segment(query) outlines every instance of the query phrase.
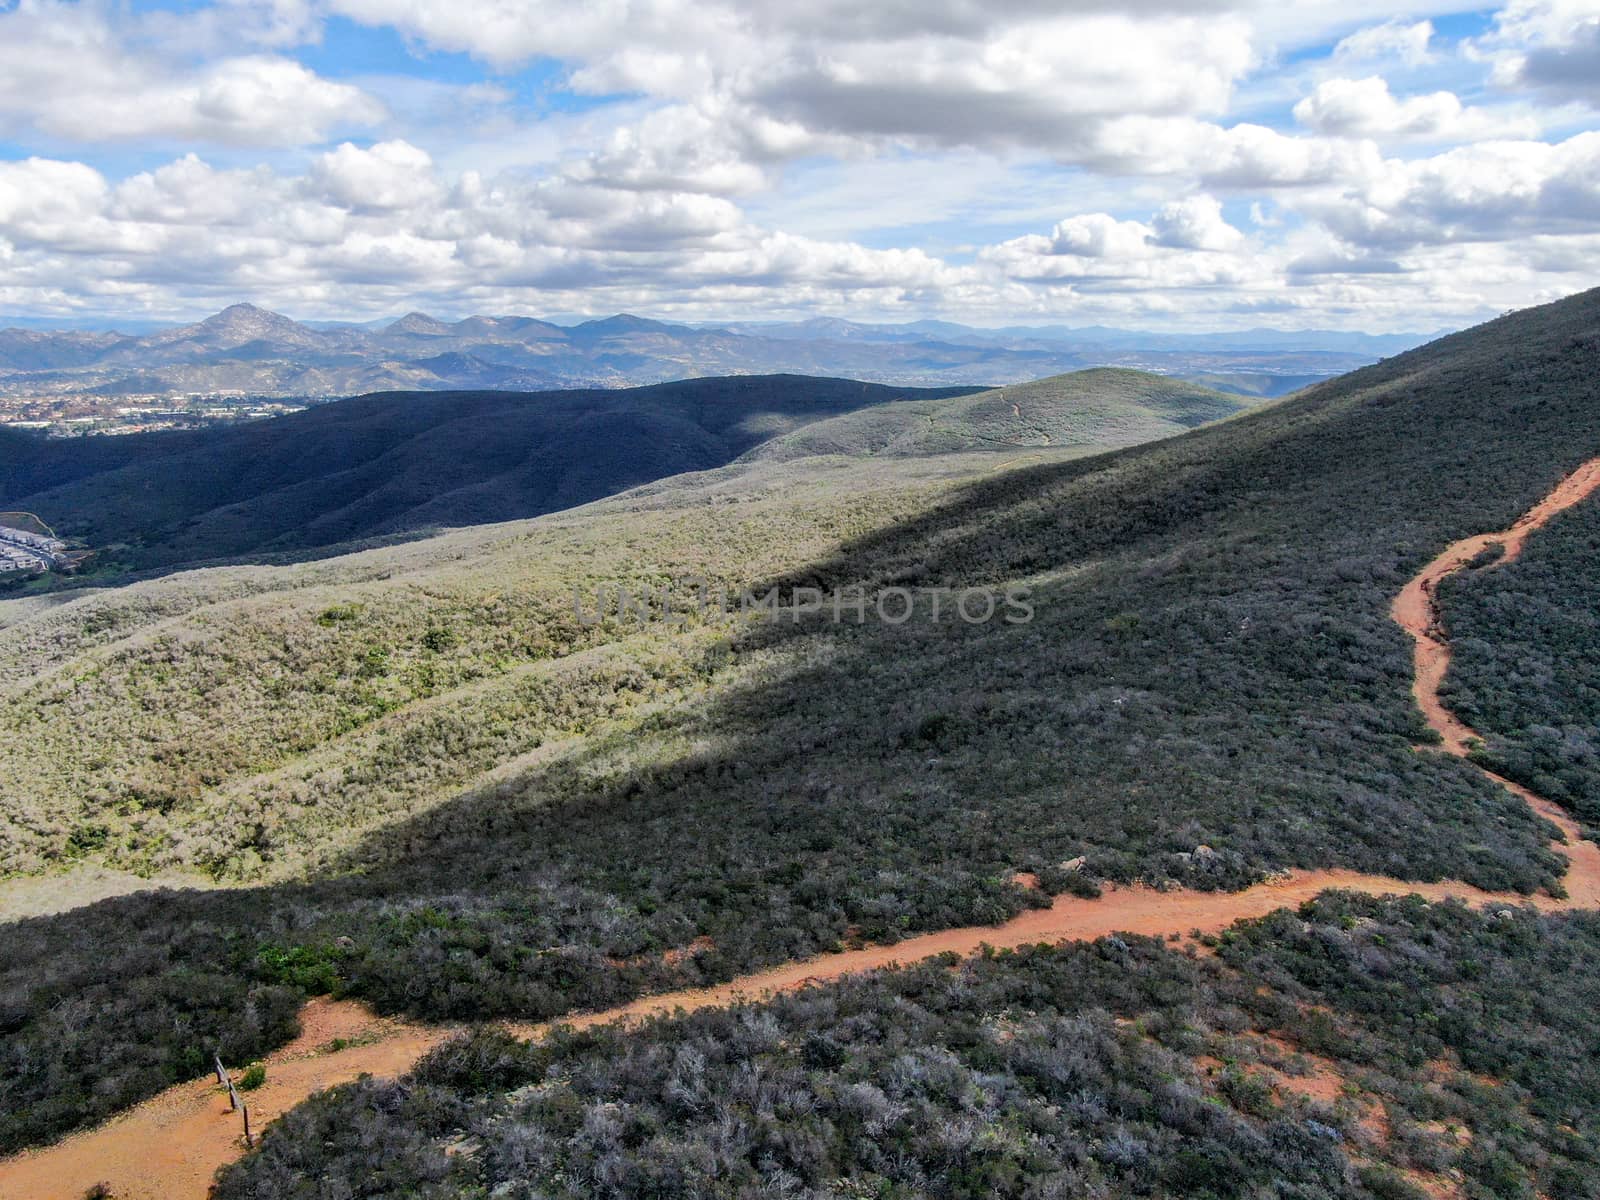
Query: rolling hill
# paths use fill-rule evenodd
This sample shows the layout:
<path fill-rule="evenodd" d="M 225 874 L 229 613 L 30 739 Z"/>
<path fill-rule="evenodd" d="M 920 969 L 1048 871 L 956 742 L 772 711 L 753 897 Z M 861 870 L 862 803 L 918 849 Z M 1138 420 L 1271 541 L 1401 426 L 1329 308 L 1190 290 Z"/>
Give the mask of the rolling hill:
<path fill-rule="evenodd" d="M 5 809 L 0 849 L 10 870 L 192 870 L 226 886 L 144 893 L 10 925 L 0 977 L 0 1146 L 47 1140 L 202 1070 L 212 1047 L 241 1063 L 288 1039 L 305 995 L 330 991 L 424 1020 L 540 1019 L 733 976 L 853 943 L 991 922 L 1112 883 L 1226 892 L 1297 870 L 1340 869 L 1538 897 L 1560 891 L 1564 862 L 1547 821 L 1461 760 L 1414 750 L 1433 736 L 1413 701 L 1411 643 L 1388 612 L 1399 587 L 1455 539 L 1508 526 L 1600 446 L 1600 290 L 1469 330 L 1257 410 L 1159 442 L 1092 456 L 1040 447 L 1016 465 L 992 454 L 745 462 L 547 516 L 302 565 L 193 571 L 97 594 L 0 603 Z M 904 1194 L 956 1163 L 976 1194 L 1014 1194 L 1024 1132 L 1083 1141 L 1065 1196 L 1114 1177 L 1127 1192 L 1227 1193 L 1229 1180 L 1293 1179 L 1305 1194 L 1407 1195 L 1392 1173 L 1448 1165 L 1484 1194 L 1581 1196 L 1596 1186 L 1591 1019 L 1570 1000 L 1595 961 L 1594 920 L 1332 896 L 1221 938 L 1222 970 L 1133 938 L 879 980 L 693 1024 L 570 1035 L 518 1051 L 481 1040 L 435 1059 L 400 1093 L 370 1083 L 312 1102 L 249 1170 L 307 1170 L 381 1146 L 405 1179 L 484 1189 L 519 1171 L 704 1163 L 701 1084 L 740 1099 L 734 1161 L 786 1153 L 816 1189 L 892 1169 Z M 1393 1137 L 1364 1140 L 1354 1113 L 1284 1108 L 1239 1072 L 1206 1083 L 1195 1064 L 1249 1031 L 1285 1030 L 1394 1105 Z M 915 620 L 838 620 L 814 611 L 674 610 L 675 621 L 582 615 L 623 586 L 659 616 L 661 589 L 691 575 L 739 592 L 912 591 Z M 1472 576 L 1474 636 L 1494 644 L 1525 575 Z M 961 620 L 947 597 L 1026 588 L 1031 620 Z M 842 1101 L 902 1152 L 873 1166 L 851 1135 L 807 1123 Z M 1515 626 L 1518 663 L 1554 655 L 1571 610 Z M 1594 595 L 1600 558 L 1542 560 L 1540 531 L 1524 565 Z M 1541 714 L 1518 693 L 1494 702 L 1530 721 L 1582 722 L 1570 698 Z M 1551 546 L 1577 535 L 1590 500 L 1551 522 Z M 1565 787 L 1597 784 L 1580 754 L 1560 764 Z M 1428 1122 L 1467 1121 L 1465 1142 Z"/>
<path fill-rule="evenodd" d="M 1133 370 L 1104 368 L 1087 370 L 997 389 L 972 396 L 908 402 L 869 409 L 815 423 L 762 444 L 745 456 L 752 460 L 777 461 L 828 454 L 905 457 L 994 449 L 1080 448 L 1087 451 L 1117 448 L 1159 439 L 1243 411 L 1248 403 L 1240 397 L 1179 380 Z"/>

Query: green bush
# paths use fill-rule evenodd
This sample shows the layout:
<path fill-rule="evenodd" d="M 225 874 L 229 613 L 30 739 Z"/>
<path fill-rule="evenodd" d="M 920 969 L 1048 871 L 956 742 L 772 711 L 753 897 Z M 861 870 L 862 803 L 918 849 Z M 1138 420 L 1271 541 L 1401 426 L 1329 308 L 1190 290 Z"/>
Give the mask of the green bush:
<path fill-rule="evenodd" d="M 324 609 L 316 618 L 318 625 L 328 627 L 357 620 L 361 612 L 361 606 L 353 604 L 337 604 Z"/>
<path fill-rule="evenodd" d="M 308 945 L 283 946 L 268 944 L 259 949 L 256 956 L 256 968 L 261 977 L 271 982 L 292 986 L 312 995 L 333 994 L 338 992 L 340 984 L 337 963 L 340 956 L 333 949 Z"/>
<path fill-rule="evenodd" d="M 425 631 L 421 640 L 423 645 L 427 650 L 437 653 L 441 653 L 454 647 L 457 643 L 457 635 L 453 630 L 444 627 L 432 626 Z"/>

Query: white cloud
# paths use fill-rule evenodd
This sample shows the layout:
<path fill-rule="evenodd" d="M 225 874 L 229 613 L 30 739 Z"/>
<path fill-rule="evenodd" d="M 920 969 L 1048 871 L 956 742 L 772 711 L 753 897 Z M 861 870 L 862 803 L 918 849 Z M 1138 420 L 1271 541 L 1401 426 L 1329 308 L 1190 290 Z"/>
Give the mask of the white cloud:
<path fill-rule="evenodd" d="M 1120 265 L 1161 257 L 1166 250 L 1211 251 L 1232 251 L 1242 247 L 1243 235 L 1223 219 L 1220 203 L 1213 197 L 1201 194 L 1166 203 L 1148 221 L 1121 220 L 1103 212 L 1073 216 L 1057 223 L 1048 238 L 1034 236 L 1018 239 L 1006 244 L 1029 255 L 1099 260 Z"/>
<path fill-rule="evenodd" d="M 1035 3 L 980 5 L 971 3 L 863 5 L 853 0 L 828 0 L 818 5 L 736 4 L 723 0 L 638 0 L 571 7 L 539 0 L 517 5 L 481 0 L 332 0 L 337 11 L 363 22 L 392 25 L 436 48 L 469 52 L 503 68 L 542 55 L 573 62 L 572 87 L 597 94 L 638 91 L 684 101 L 696 110 L 732 112 L 752 130 L 764 119 L 779 135 L 778 154 L 800 152 L 820 138 L 840 137 L 933 146 L 1027 147 L 1070 157 L 1104 120 L 1129 115 L 1194 115 L 1224 112 L 1236 82 L 1255 61 L 1248 22 L 1215 6 L 1201 17 L 1179 4 L 1074 7 Z M 1161 9 L 1161 20 L 1141 19 L 1140 11 Z"/>
<path fill-rule="evenodd" d="M 108 192 L 106 182 L 98 172 L 81 163 L 60 162 L 35 158 L 16 162 L 0 162 L 0 228 L 13 230 L 24 237 L 54 237 L 74 222 L 95 218 L 103 208 Z"/>
<path fill-rule="evenodd" d="M 1496 16 L 1496 28 L 1475 48 L 1492 62 L 1494 80 L 1503 87 L 1547 93 L 1561 99 L 1578 99 L 1600 108 L 1600 0 L 1513 0 Z"/>
<path fill-rule="evenodd" d="M 1107 159 L 1129 171 L 1194 177 L 1210 188 L 1251 189 L 1299 188 L 1365 178 L 1382 163 L 1380 153 L 1372 141 L 1286 135 L 1263 125 L 1243 123 L 1224 128 L 1214 123 L 1183 120 L 1153 121 L 1131 119 L 1110 125 L 1102 139 L 1103 148 L 1114 154 Z"/>
<path fill-rule="evenodd" d="M 633 56 L 645 51 L 692 58 L 698 48 L 737 35 L 741 21 L 730 8 L 715 4 L 695 4 L 680 0 L 603 0 L 581 5 L 534 0 L 328 0 L 331 11 L 369 25 L 392 26 L 436 49 L 469 53 L 500 68 L 509 68 L 539 57 L 587 59 L 606 49 Z"/>
<path fill-rule="evenodd" d="M 1591 23 L 1600 16 L 1600 4 L 1595 0 L 1510 0 L 1495 16 L 1495 30 L 1489 41 L 1509 45 L 1561 45 L 1570 43 Z"/>
<path fill-rule="evenodd" d="M 347 143 L 313 161 L 306 183 L 309 193 L 330 203 L 359 213 L 421 208 L 437 200 L 444 190 L 434 175 L 432 160 L 426 152 L 403 141 L 388 141 L 363 149 Z"/>
<path fill-rule="evenodd" d="M 1196 195 L 1164 204 L 1147 222 L 1120 219 L 1105 213 L 1080 214 L 1060 221 L 1048 236 L 1027 235 L 984 249 L 979 261 L 1004 279 L 1046 289 L 1066 289 L 1075 294 L 1102 294 L 1133 290 L 1164 294 L 1168 300 L 1185 291 L 1246 287 L 1271 275 L 1272 267 L 1268 257 L 1247 253 L 1245 236 L 1223 220 L 1220 205 L 1212 196 Z"/>
<path fill-rule="evenodd" d="M 272 186 L 273 178 L 269 172 L 217 171 L 193 153 L 154 170 L 134 175 L 115 186 L 110 213 L 113 218 L 140 223 L 171 225 L 195 224 L 213 228 L 243 224 L 252 220 L 261 191 Z"/>
<path fill-rule="evenodd" d="M 279 304 L 332 291 L 346 310 L 395 295 L 451 297 L 531 287 L 578 297 L 690 296 L 707 287 L 744 291 L 778 289 L 815 297 L 872 293 L 888 298 L 955 285 L 964 273 L 916 249 L 881 250 L 752 227 L 727 200 L 690 193 L 645 193 L 554 177 L 541 181 L 485 180 L 469 174 L 453 184 L 439 176 L 425 153 L 401 141 L 363 149 L 346 144 L 314 160 L 303 176 L 285 175 L 266 169 L 220 171 L 192 155 L 114 186 L 87 165 L 35 159 L 0 166 L 0 290 L 29 286 L 59 294 L 90 274 L 159 289 L 179 286 L 224 295 L 243 292 Z"/>
<path fill-rule="evenodd" d="M 195 297 L 248 298 L 311 314 L 420 306 L 439 296 L 447 308 L 644 308 L 671 314 L 805 308 L 1009 316 L 1067 311 L 1199 319 L 1205 314 L 1350 314 L 1351 321 L 1442 312 L 1545 294 L 1567 263 L 1594 264 L 1596 161 L 1592 143 L 1574 136 L 1554 147 L 1535 138 L 1582 126 L 1600 74 L 1600 0 L 1508 0 L 1489 34 L 1465 46 L 1440 42 L 1432 19 L 1460 4 L 1418 0 L 1398 16 L 1381 0 L 1085 0 L 821 0 L 806 6 L 776 0 L 213 0 L 181 13 L 49 0 L 0 1 L 0 134 L 50 156 L 0 164 L 0 303 L 195 304 Z M 361 78 L 324 78 L 294 57 L 333 14 L 397 30 L 416 47 L 416 59 Z M 434 71 L 429 51 L 466 52 L 493 68 L 487 80 Z M 131 145 L 137 153 L 62 150 L 61 141 Z M 592 104 L 546 104 L 546 88 L 585 96 Z M 1223 218 L 1224 205 L 1254 214 L 1241 230 Z M 1483 101 L 1486 81 L 1524 94 Z M 127 174 L 157 151 L 173 162 Z"/>
<path fill-rule="evenodd" d="M 1130 114 L 1165 116 L 1221 113 L 1226 109 L 1233 85 L 1253 61 L 1247 28 L 1233 19 L 1190 20 L 1170 19 L 1152 25 L 1117 16 L 1071 17 L 1034 22 L 997 32 L 977 43 L 920 38 L 893 44 L 833 45 L 823 52 L 779 62 L 749 89 L 755 97 L 779 114 L 820 130 L 901 139 L 927 145 L 1026 146 L 1071 158 L 1097 124 Z"/>
<path fill-rule="evenodd" d="M 1432 21 L 1405 22 L 1395 18 L 1382 24 L 1364 28 L 1342 39 L 1335 48 L 1333 59 L 1342 62 L 1366 62 L 1390 59 L 1398 60 L 1408 66 L 1417 66 L 1430 61 L 1429 47 L 1434 34 Z"/>
<path fill-rule="evenodd" d="M 1116 260 L 1122 262 L 1147 257 L 1155 234 L 1150 226 L 1139 222 L 1118 220 L 1107 214 L 1099 213 L 1072 217 L 1057 224 L 1052 232 L 1046 253 L 1055 256 Z"/>
<path fill-rule="evenodd" d="M 85 143 L 164 138 L 237 145 L 288 146 L 319 142 L 336 128 L 368 126 L 383 118 L 382 106 L 353 86 L 323 79 L 293 59 L 264 53 L 227 57 L 199 66 L 167 61 L 149 47 L 133 48 L 97 9 L 40 0 L 24 0 L 16 9 L 0 10 L 0 130 L 32 130 Z"/>
<path fill-rule="evenodd" d="M 1527 136 L 1537 132 L 1537 123 L 1526 117 L 1498 116 L 1464 105 L 1453 93 L 1445 91 L 1399 99 L 1393 96 L 1385 79 L 1378 76 L 1359 79 L 1336 78 L 1321 82 L 1312 95 L 1295 104 L 1294 115 L 1300 123 L 1323 135 L 1395 138 L 1471 138 L 1491 136 Z"/>
<path fill-rule="evenodd" d="M 1224 220 L 1220 202 L 1208 195 L 1196 195 L 1166 204 L 1151 220 L 1156 244 L 1168 248 L 1215 251 L 1230 251 L 1238 248 L 1244 240 L 1243 234 Z"/>
<path fill-rule="evenodd" d="M 770 166 L 783 160 L 830 150 L 847 153 L 851 147 L 844 140 L 821 138 L 793 122 L 784 122 L 745 106 L 709 99 L 697 105 L 671 105 L 647 114 L 640 121 L 615 129 L 605 146 L 572 166 L 571 173 L 576 178 L 634 190 L 689 190 L 718 195 L 748 194 L 765 188 L 771 181 Z"/>
<path fill-rule="evenodd" d="M 1417 162 L 1390 161 L 1371 179 L 1342 193 L 1309 197 L 1299 207 L 1347 242 L 1364 247 L 1393 248 L 1466 242 L 1504 242 L 1527 236 L 1588 233 L 1600 227 L 1600 132 L 1587 132 L 1555 145 L 1532 141 L 1492 142 L 1459 148 Z"/>
<path fill-rule="evenodd" d="M 133 21 L 141 42 L 159 45 L 167 51 L 216 56 L 236 52 L 242 47 L 284 50 L 320 39 L 323 17 L 315 0 L 217 0 L 210 7 L 141 11 Z"/>

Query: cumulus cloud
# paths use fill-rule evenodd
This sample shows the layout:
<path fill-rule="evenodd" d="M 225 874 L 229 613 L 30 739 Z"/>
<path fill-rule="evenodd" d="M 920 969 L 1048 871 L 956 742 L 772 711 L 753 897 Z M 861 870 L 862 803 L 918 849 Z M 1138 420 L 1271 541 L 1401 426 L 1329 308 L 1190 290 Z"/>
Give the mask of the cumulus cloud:
<path fill-rule="evenodd" d="M 1486 40 L 1490 45 L 1517 46 L 1558 46 L 1572 42 L 1600 15 L 1600 4 L 1593 0 L 1511 0 L 1495 14 L 1495 30 Z"/>
<path fill-rule="evenodd" d="M 872 5 L 832 0 L 812 5 L 644 0 L 625 5 L 558 6 L 546 0 L 511 6 L 487 0 L 331 0 L 338 12 L 369 24 L 391 24 L 437 48 L 466 51 L 505 68 L 539 54 L 572 60 L 571 86 L 592 93 L 641 92 L 702 105 L 709 99 L 750 121 L 761 113 L 795 149 L 827 136 L 934 146 L 1027 147 L 1070 156 L 1091 137 L 1094 126 L 1119 115 L 1211 115 L 1225 110 L 1235 84 L 1256 60 L 1248 22 L 1217 4 L 1201 7 L 1160 2 L 1129 5 L 974 4 L 966 0 Z"/>
<path fill-rule="evenodd" d="M 697 103 L 668 105 L 613 131 L 604 146 L 568 166 L 572 178 L 634 190 L 688 190 L 717 195 L 733 195 L 756 192 L 771 184 L 773 166 L 808 154 L 851 154 L 854 145 L 847 139 L 828 137 L 725 98 L 709 97 Z"/>
<path fill-rule="evenodd" d="M 1137 289 L 1175 291 L 1245 285 L 1270 273 L 1270 260 L 1240 253 L 1245 247 L 1245 235 L 1225 222 L 1217 199 L 1201 194 L 1166 203 L 1147 221 L 1119 219 L 1107 213 L 1078 214 L 1058 222 L 1049 235 L 1026 235 L 984 249 L 979 260 L 1003 278 L 1033 285 L 1100 293 Z"/>
<path fill-rule="evenodd" d="M 1593 18 L 1572 32 L 1569 38 L 1560 44 L 1540 47 L 1522 57 L 1515 72 L 1516 83 L 1557 92 L 1594 103 L 1600 100 L 1600 18 Z"/>
<path fill-rule="evenodd" d="M 1291 259 L 1284 270 L 1292 282 L 1299 283 L 1305 279 L 1328 276 L 1371 275 L 1397 275 L 1405 273 L 1405 267 L 1396 259 L 1332 252 L 1327 252 Z"/>
<path fill-rule="evenodd" d="M 918 39 L 904 45 L 848 44 L 782 63 L 752 88 L 757 99 L 777 112 L 817 128 L 862 135 L 910 139 L 923 144 L 994 146 L 1022 145 L 1071 156 L 1098 123 L 1130 114 L 1158 116 L 1218 113 L 1226 109 L 1233 85 L 1252 61 L 1247 27 L 1237 21 L 1169 19 L 1153 26 L 1118 16 L 1071 16 L 1045 20 L 1000 31 L 980 43 Z"/>
<path fill-rule="evenodd" d="M 443 189 L 434 175 L 432 159 L 426 152 L 404 141 L 386 141 L 365 149 L 346 143 L 314 160 L 306 181 L 308 192 L 330 203 L 359 213 L 421 208 L 437 200 Z"/>
<path fill-rule="evenodd" d="M 1600 72 L 1600 0 L 1508 0 L 1485 37 L 1441 48 L 1432 19 L 1460 5 L 1418 0 L 1399 17 L 1382 0 L 1090 0 L 1065 6 L 1057 0 L 606 0 L 578 6 L 546 0 L 216 0 L 179 12 L 47 0 L 0 1 L 0 132 L 41 156 L 0 163 L 0 303 L 173 303 L 198 296 L 245 297 L 309 313 L 416 307 L 440 296 L 450 308 L 735 310 L 774 306 L 983 315 L 1276 313 L 1404 314 L 1526 302 L 1594 263 L 1596 151 L 1582 136 L 1546 145 L 1541 128 L 1571 129 Z M 294 56 L 331 14 L 397 30 L 418 53 L 403 69 L 357 79 L 324 78 Z M 438 77 L 429 51 L 463 52 L 486 64 L 483 80 Z M 528 98 L 546 86 L 585 98 L 569 112 Z M 1524 93 L 1494 102 L 1476 99 L 1485 81 Z M 141 151 L 95 157 L 106 141 Z M 128 174 L 164 148 L 165 165 Z M 1278 117 L 1292 87 L 1295 124 Z M 1241 230 L 1222 214 L 1255 213 Z"/>
<path fill-rule="evenodd" d="M 23 161 L 0 163 L 0 227 L 13 231 L 21 239 L 64 239 L 73 225 L 98 217 L 103 210 L 109 188 L 100 173 L 83 164 L 31 158 Z"/>
<path fill-rule="evenodd" d="M 1433 244 L 1509 241 L 1520 236 L 1588 233 L 1600 225 L 1600 132 L 1586 132 L 1554 145 L 1533 141 L 1481 143 L 1417 161 L 1392 161 L 1365 183 L 1340 194 L 1308 198 L 1300 208 L 1347 242 L 1358 246 L 1391 249 Z"/>
<path fill-rule="evenodd" d="M 1192 173 L 1208 186 L 1241 189 L 1299 188 L 1366 178 L 1382 160 L 1373 142 L 1361 140 L 1295 137 L 1258 124 L 1244 123 L 1225 128 L 1211 123 L 1174 123 L 1164 139 L 1175 151 L 1167 173 Z"/>
<path fill-rule="evenodd" d="M 1537 123 L 1526 117 L 1498 116 L 1465 106 L 1452 92 L 1442 91 L 1400 99 L 1391 94 L 1387 81 L 1379 76 L 1360 79 L 1335 78 L 1321 82 L 1312 95 L 1301 100 L 1293 109 L 1297 121 L 1320 134 L 1339 136 L 1440 139 L 1514 135 L 1527 136 L 1537 132 Z"/>
<path fill-rule="evenodd" d="M 101 276 L 156 288 L 177 285 L 278 298 L 319 294 L 333 284 L 349 298 L 359 295 L 460 295 L 529 287 L 602 295 L 632 289 L 689 295 L 704 287 L 748 289 L 790 288 L 808 294 L 875 292 L 887 297 L 956 285 L 963 273 L 916 249 L 877 250 L 850 243 L 820 241 L 754 227 L 726 200 L 692 193 L 643 193 L 555 177 L 532 182 L 464 177 L 453 184 L 439 176 L 425 152 L 398 140 L 364 149 L 345 144 L 316 159 L 302 176 L 262 169 L 218 170 L 193 155 L 114 184 L 85 164 L 36 159 L 0 165 L 0 287 L 31 285 L 65 291 L 90 261 Z"/>
<path fill-rule="evenodd" d="M 1153 230 L 1141 222 L 1119 220 L 1107 214 L 1100 213 L 1071 217 L 1057 224 L 1052 232 L 1047 250 L 1039 251 L 1048 255 L 1126 261 L 1146 257 L 1153 238 Z"/>
<path fill-rule="evenodd" d="M 323 79 L 294 59 L 266 53 L 227 57 L 197 66 L 166 62 L 148 46 L 136 51 L 96 8 L 24 0 L 17 8 L 0 12 L 0 130 L 35 130 L 62 138 L 88 142 L 165 138 L 238 145 L 288 146 L 319 142 L 336 128 L 372 125 L 384 116 L 382 105 L 354 86 Z"/>
<path fill-rule="evenodd" d="M 1580 101 L 1600 108 L 1600 0 L 1512 0 L 1496 14 L 1493 31 L 1469 45 L 1469 53 L 1491 63 L 1493 81 L 1503 88 L 1541 93 L 1557 100 Z"/>
<path fill-rule="evenodd" d="M 1223 219 L 1221 202 L 1208 195 L 1198 195 L 1167 203 L 1152 219 L 1155 244 L 1163 247 L 1189 250 L 1230 251 L 1238 248 L 1244 240 L 1242 233 Z"/>
<path fill-rule="evenodd" d="M 329 0 L 330 10 L 341 15 L 372 26 L 391 26 L 433 48 L 468 53 L 501 68 L 510 68 L 538 57 L 588 59 L 606 47 L 625 54 L 643 49 L 691 57 L 699 48 L 737 34 L 740 22 L 730 9 L 714 4 L 694 5 L 672 0 L 625 0 L 579 5 L 540 0 L 507 3 L 502 0 Z"/>
<path fill-rule="evenodd" d="M 1574 28 L 1561 40 L 1538 45 L 1523 52 L 1504 55 L 1498 62 L 1495 74 L 1496 80 L 1503 86 L 1548 92 L 1564 98 L 1581 100 L 1600 107 L 1600 16 Z"/>

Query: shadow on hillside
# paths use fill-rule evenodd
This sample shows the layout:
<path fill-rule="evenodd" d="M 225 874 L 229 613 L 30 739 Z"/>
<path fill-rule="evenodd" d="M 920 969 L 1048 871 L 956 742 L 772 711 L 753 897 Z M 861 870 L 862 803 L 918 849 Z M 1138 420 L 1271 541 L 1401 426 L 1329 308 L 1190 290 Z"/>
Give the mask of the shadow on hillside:
<path fill-rule="evenodd" d="M 1598 292 L 1384 364 L 1270 410 L 1152 447 L 1006 475 L 965 488 L 932 515 L 860 540 L 787 583 L 947 586 L 1032 583 L 1036 617 L 1030 624 L 762 625 L 731 640 L 715 689 L 508 783 L 462 797 L 365 840 L 340 876 L 241 891 L 146 893 L 8 927 L 0 994 L 0 1147 L 51 1137 L 205 1069 L 203 1046 L 241 1062 L 284 1040 L 301 995 L 334 987 L 426 1017 L 546 1016 L 811 953 L 852 934 L 887 940 L 910 930 L 1000 920 L 1029 900 L 1005 875 L 1085 853 L 1088 873 L 1233 887 L 1277 866 L 1343 864 L 1411 879 L 1454 875 L 1490 888 L 1538 888 L 1558 869 L 1527 809 L 1458 763 L 1410 751 L 1423 728 L 1411 700 L 1408 646 L 1386 611 L 1399 584 L 1441 546 L 1470 532 L 1504 527 L 1600 444 L 1592 371 Z M 702 934 L 716 949 L 683 960 L 663 955 Z"/>
<path fill-rule="evenodd" d="M 504 943 L 563 948 L 574 995 L 610 997 L 603 962 L 711 936 L 717 974 L 816 951 L 850 934 L 886 940 L 911 930 L 998 920 L 1028 901 L 1006 876 L 1086 854 L 1089 874 L 1235 888 L 1280 867 L 1343 866 L 1410 879 L 1464 878 L 1487 888 L 1538 889 L 1560 874 L 1541 827 L 1520 805 L 1458 764 L 1410 751 L 1424 732 L 1409 695 L 1409 646 L 1387 617 L 1387 602 L 1414 567 L 1444 543 L 1474 529 L 1503 527 L 1582 454 L 1572 420 L 1600 444 L 1600 413 L 1513 405 L 1491 395 L 1470 406 L 1448 390 L 1430 407 L 1313 399 L 1154 447 L 1025 471 L 965 487 L 933 514 L 855 542 L 833 558 L 776 583 L 961 588 L 1031 578 L 1035 619 L 1027 624 L 770 622 L 730 639 L 730 668 L 710 695 L 653 717 L 638 730 L 373 835 L 348 858 L 359 875 L 325 879 L 305 893 L 317 905 L 441 910 L 442 963 L 476 962 L 469 991 L 485 992 L 482 960 Z M 405 1008 L 407 988 L 438 997 L 443 976 L 423 985 L 411 943 L 398 940 L 358 970 L 376 999 Z"/>
<path fill-rule="evenodd" d="M 899 399 L 969 394 L 976 388 L 902 388 L 837 379 L 768 375 L 685 380 L 634 388 L 524 392 L 460 391 L 370 394 L 327 403 L 268 420 L 209 430 L 141 433 L 115 438 L 56 440 L 0 436 L 0 502 L 49 515 L 65 534 L 94 547 L 115 547 L 103 560 L 118 583 L 175 570 L 223 563 L 309 560 L 415 531 L 528 518 L 582 504 L 666 477 L 726 465 L 776 431 Z"/>

